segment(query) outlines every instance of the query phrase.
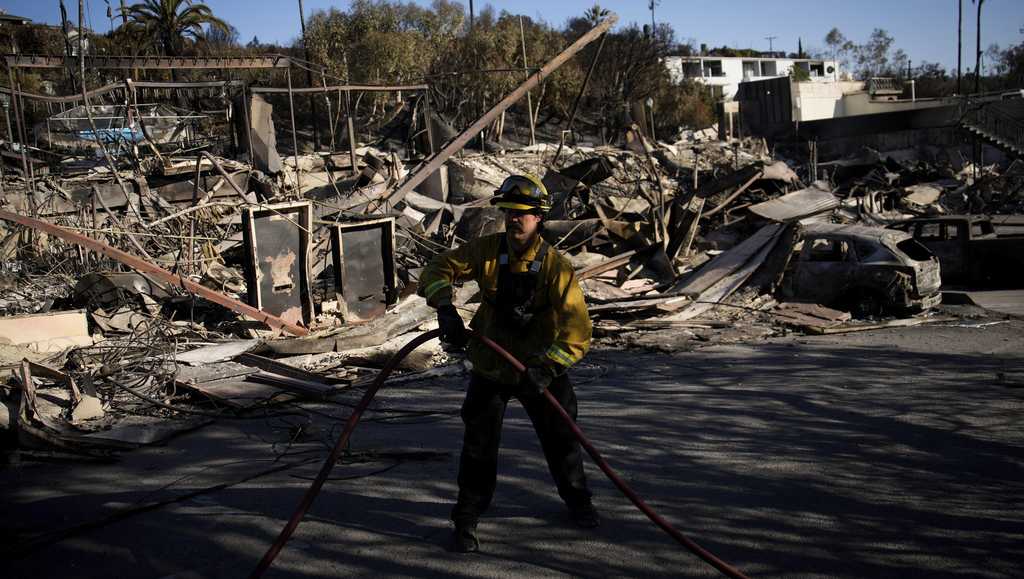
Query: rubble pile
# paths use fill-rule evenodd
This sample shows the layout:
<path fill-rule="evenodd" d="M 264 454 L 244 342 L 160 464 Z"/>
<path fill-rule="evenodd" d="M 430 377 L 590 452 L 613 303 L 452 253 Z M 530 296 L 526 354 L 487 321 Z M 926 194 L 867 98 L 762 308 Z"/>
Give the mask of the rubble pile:
<path fill-rule="evenodd" d="M 26 450 L 100 458 L 116 450 L 154 442 L 217 417 L 265 415 L 267 406 L 309 397 L 322 399 L 356 391 L 399 349 L 434 323 L 433 310 L 415 293 L 419 272 L 433 256 L 475 237 L 503 230 L 503 218 L 489 200 L 506 176 L 528 172 L 541 178 L 554 200 L 543 227 L 546 240 L 571 260 L 587 299 L 599 344 L 677 350 L 797 331 L 822 334 L 948 319 L 928 312 L 939 303 L 939 263 L 914 240 L 913 218 L 1021 211 L 1024 171 L 1019 163 L 977 167 L 950 156 L 870 151 L 825 163 L 778 158 L 761 139 L 717 141 L 714 131 L 685 132 L 676 143 L 651 143 L 635 125 L 623 137 L 621 146 L 535 145 L 482 151 L 450 146 L 442 159 L 433 149 L 394 151 L 382 140 L 340 153 L 279 156 L 266 134 L 254 156 L 162 155 L 138 163 L 94 160 L 90 169 L 80 159 L 66 172 L 57 164 L 38 174 L 18 171 L 19 154 L 5 160 L 0 237 L 0 356 L 7 378 L 1 424 Z M 435 341 L 405 359 L 401 368 L 415 378 L 466 371 L 465 363 Z M 457 291 L 457 306 L 469 318 L 480 299 L 471 283 Z"/>

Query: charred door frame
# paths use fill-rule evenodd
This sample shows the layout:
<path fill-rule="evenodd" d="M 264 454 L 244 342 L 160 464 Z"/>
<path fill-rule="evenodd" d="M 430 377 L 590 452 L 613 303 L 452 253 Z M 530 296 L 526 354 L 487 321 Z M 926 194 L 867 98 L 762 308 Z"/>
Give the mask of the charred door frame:
<path fill-rule="evenodd" d="M 286 218 L 293 223 L 299 235 L 298 247 L 299 297 L 303 324 L 308 327 L 314 316 L 312 292 L 311 254 L 313 223 L 312 203 L 306 201 L 247 207 L 242 211 L 243 238 L 246 255 L 245 275 L 249 303 L 260 310 L 264 310 L 264 301 L 259 282 L 259 247 L 255 223 L 259 220 L 279 216 Z"/>

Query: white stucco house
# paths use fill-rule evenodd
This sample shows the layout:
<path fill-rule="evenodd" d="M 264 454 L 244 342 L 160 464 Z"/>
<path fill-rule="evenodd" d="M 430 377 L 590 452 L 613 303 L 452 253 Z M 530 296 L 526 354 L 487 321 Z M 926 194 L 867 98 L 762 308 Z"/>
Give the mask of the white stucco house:
<path fill-rule="evenodd" d="M 812 82 L 834 82 L 843 80 L 844 76 L 835 60 L 816 59 L 702 56 L 667 56 L 665 62 L 675 82 L 680 82 L 685 79 L 693 79 L 709 86 L 715 99 L 732 99 L 736 93 L 741 82 L 789 75 L 793 67 L 800 67 L 806 71 Z"/>

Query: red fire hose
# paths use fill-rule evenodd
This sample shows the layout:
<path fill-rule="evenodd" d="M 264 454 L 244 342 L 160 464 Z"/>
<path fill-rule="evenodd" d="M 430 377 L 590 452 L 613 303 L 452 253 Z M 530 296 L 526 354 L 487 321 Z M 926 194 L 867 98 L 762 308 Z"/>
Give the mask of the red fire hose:
<path fill-rule="evenodd" d="M 370 385 L 346 422 L 343 432 L 289 520 L 274 542 L 268 549 L 250 576 L 254 579 L 261 577 L 271 565 L 291 536 L 311 506 L 358 423 L 362 415 L 384 382 L 400 361 L 419 346 L 440 335 L 440 330 L 432 330 L 414 338 L 389 359 L 385 366 Z M 568 424 L 581 445 L 604 473 L 629 500 L 654 523 L 684 547 L 728 577 L 739 579 L 747 579 L 746 575 L 685 536 L 649 507 L 608 464 L 550 392 L 545 391 L 544 395 Z M 473 336 L 502 356 L 520 372 L 526 371 L 524 365 L 500 346 L 488 338 L 469 331 Z"/>

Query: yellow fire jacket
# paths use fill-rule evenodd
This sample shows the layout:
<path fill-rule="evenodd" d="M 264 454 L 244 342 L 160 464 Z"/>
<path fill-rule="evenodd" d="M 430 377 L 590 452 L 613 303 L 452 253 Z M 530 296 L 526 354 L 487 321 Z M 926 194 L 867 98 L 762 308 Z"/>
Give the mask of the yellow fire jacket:
<path fill-rule="evenodd" d="M 498 343 L 526 365 L 537 364 L 547 359 L 554 362 L 564 370 L 580 360 L 589 349 L 592 327 L 582 291 L 569 261 L 552 248 L 548 250 L 539 273 L 538 287 L 534 299 L 536 314 L 524 331 L 510 332 L 499 325 L 494 304 L 497 299 L 498 257 L 501 233 L 478 238 L 458 248 L 437 256 L 425 267 L 420 277 L 418 293 L 427 299 L 429 305 L 436 307 L 452 302 L 452 283 L 475 279 L 479 285 L 483 299 L 469 327 Z M 476 373 L 499 383 L 516 384 L 519 375 L 512 366 L 482 343 L 471 339 L 467 353 Z M 537 255 L 541 241 L 539 236 L 521 256 L 509 251 L 510 272 L 524 273 Z"/>

